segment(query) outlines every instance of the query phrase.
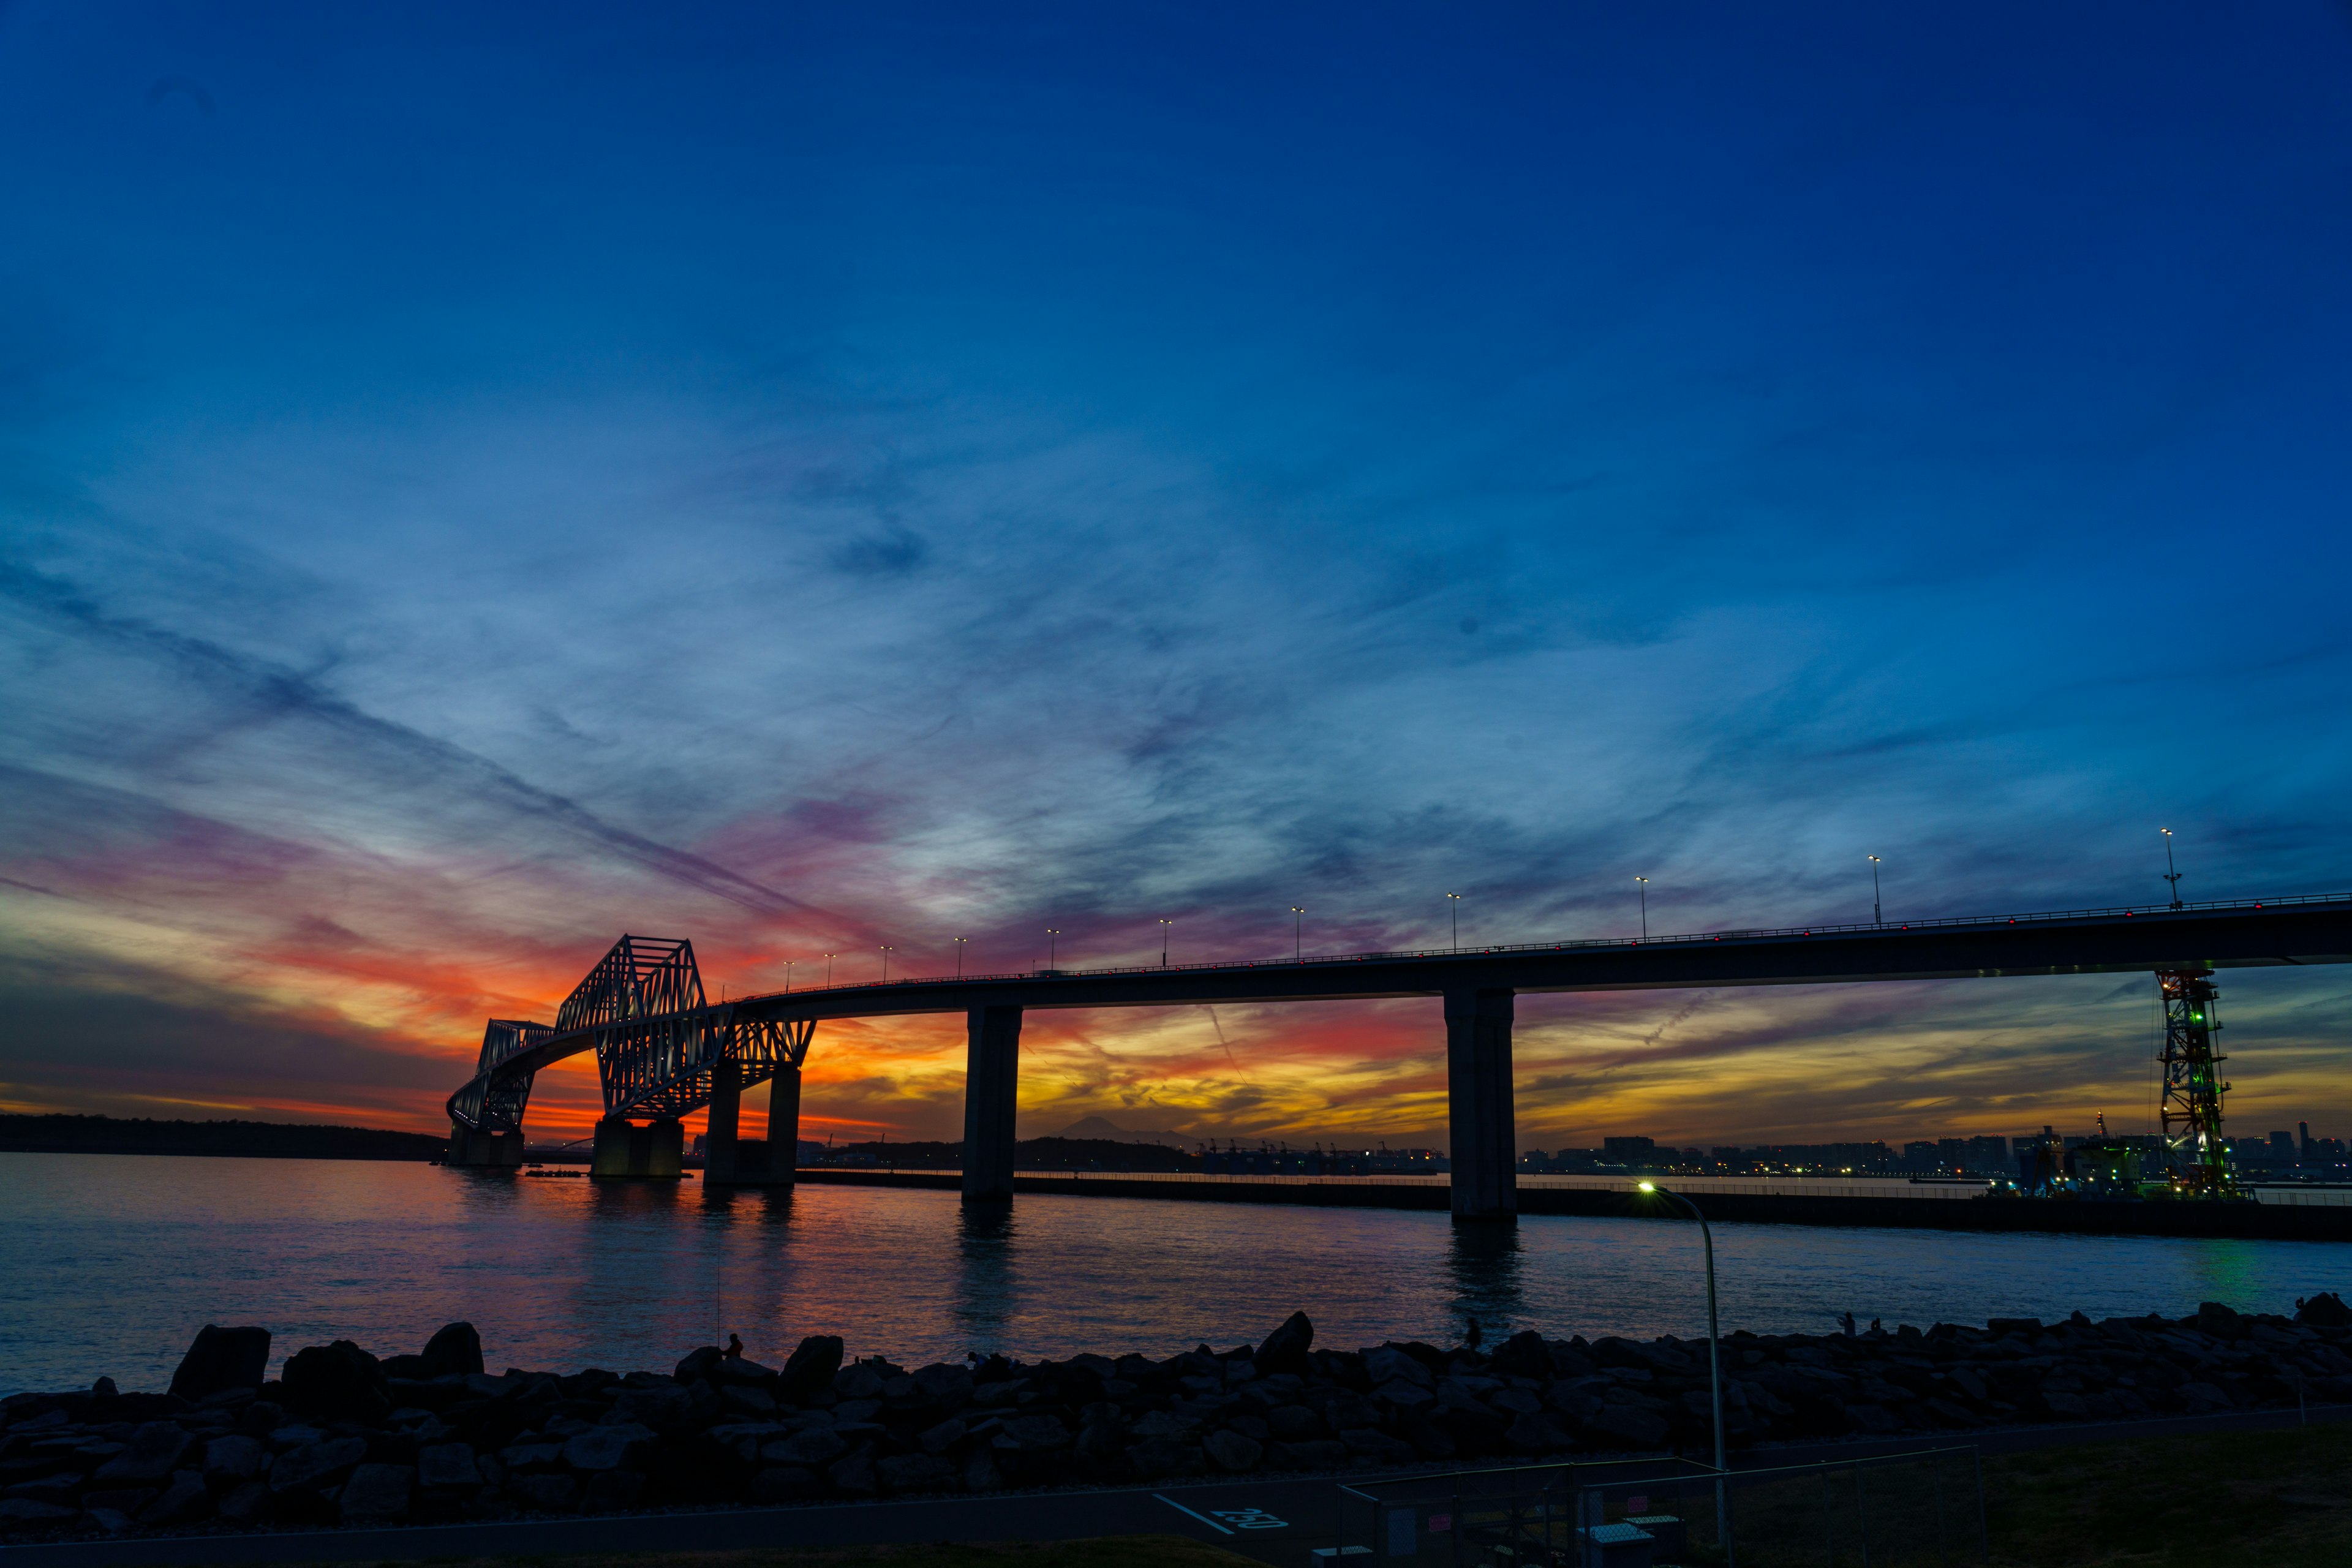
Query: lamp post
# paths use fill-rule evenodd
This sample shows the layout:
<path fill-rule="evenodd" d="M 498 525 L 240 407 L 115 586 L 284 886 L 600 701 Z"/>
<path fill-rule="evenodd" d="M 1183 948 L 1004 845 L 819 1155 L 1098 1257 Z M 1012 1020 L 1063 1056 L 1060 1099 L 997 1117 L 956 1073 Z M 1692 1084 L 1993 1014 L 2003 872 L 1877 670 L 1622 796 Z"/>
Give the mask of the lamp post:
<path fill-rule="evenodd" d="M 1300 906 L 1290 906 L 1291 910 L 1294 914 L 1295 962 L 1303 962 L 1303 919 L 1304 908 Z"/>
<path fill-rule="evenodd" d="M 1636 880 L 1640 896 L 1642 941 L 1646 942 L 1646 889 L 1649 880 L 1645 876 L 1636 876 Z"/>
<path fill-rule="evenodd" d="M 1883 925 L 1883 909 L 1881 899 L 1879 874 L 1881 858 L 1874 854 L 1867 857 L 1871 866 L 1874 883 L 1874 925 Z"/>
<path fill-rule="evenodd" d="M 797 961 L 785 961 L 783 965 L 785 972 L 785 979 L 784 991 L 789 994 L 791 981 L 791 969 Z"/>
<path fill-rule="evenodd" d="M 886 944 L 878 948 L 882 957 L 882 978 L 884 983 L 887 984 L 888 955 L 895 949 L 891 946 Z"/>
<path fill-rule="evenodd" d="M 1169 967 L 1169 942 L 1173 921 L 1163 917 L 1157 921 L 1162 927 L 1162 968 Z"/>
<path fill-rule="evenodd" d="M 833 961 L 837 955 L 833 952 L 827 952 L 823 955 L 826 961 L 827 969 L 826 984 L 827 988 L 831 988 L 833 982 Z"/>
<path fill-rule="evenodd" d="M 1056 952 L 1057 949 L 1058 928 L 1046 928 L 1046 933 L 1049 937 L 1049 970 L 1057 967 Z"/>
<path fill-rule="evenodd" d="M 963 966 L 964 948 L 970 938 L 966 937 L 960 936 L 950 939 L 956 945 L 957 977 L 960 981 Z"/>
<path fill-rule="evenodd" d="M 1458 953 L 1459 946 L 1458 919 L 1459 915 L 1459 903 L 1463 895 L 1454 892 L 1448 892 L 1444 895 L 1450 901 L 1450 907 L 1453 912 L 1453 951 Z"/>
<path fill-rule="evenodd" d="M 2178 884 L 2181 877 L 2175 865 L 2173 852 L 2173 830 L 2165 826 L 2159 830 L 2164 837 L 2168 860 L 2168 871 L 2164 879 L 2170 884 L 2172 895 L 2169 906 L 2175 910 L 2184 907 L 2179 894 Z"/>
<path fill-rule="evenodd" d="M 1727 1467 L 1719 1360 L 1719 1332 L 1715 1268 L 1710 1228 L 1703 1214 L 1691 1200 L 1647 1180 L 1638 1184 L 1639 1191 L 1662 1196 L 1680 1205 L 1700 1225 L 1704 1245 L 1709 1329 L 1710 1378 L 1717 1478 L 1717 1529 L 1728 1554 L 1730 1538 L 1726 1507 L 1727 1496 L 1723 1475 Z"/>

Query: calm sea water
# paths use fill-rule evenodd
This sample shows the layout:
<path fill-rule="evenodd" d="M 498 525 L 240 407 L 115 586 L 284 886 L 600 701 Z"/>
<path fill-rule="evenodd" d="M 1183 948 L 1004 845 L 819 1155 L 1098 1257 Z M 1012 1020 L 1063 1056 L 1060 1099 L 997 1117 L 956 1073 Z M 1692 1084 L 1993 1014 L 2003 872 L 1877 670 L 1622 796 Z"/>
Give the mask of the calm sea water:
<path fill-rule="evenodd" d="M 1024 1357 L 1226 1347 L 1260 1337 L 1296 1308 L 1316 1319 L 1319 1342 L 1345 1347 L 1457 1334 L 1468 1312 L 1495 1331 L 1533 1326 L 1550 1335 L 1705 1331 L 1701 1265 L 1696 1227 L 1662 1222 L 1528 1216 L 1513 1231 L 1454 1230 L 1444 1215 L 1023 1195 L 1008 1220 L 969 1219 L 952 1194 L 814 1185 L 788 1194 L 707 1194 L 700 1184 L 592 1184 L 392 1163 L 0 1153 L 0 1393 L 84 1385 L 102 1373 L 127 1387 L 160 1387 L 205 1321 L 268 1325 L 277 1354 L 344 1336 L 383 1353 L 416 1350 L 440 1323 L 463 1317 L 478 1325 L 491 1367 L 666 1369 L 688 1349 L 739 1332 L 754 1357 L 773 1363 L 805 1333 L 842 1333 L 853 1354 L 882 1352 L 910 1364 L 996 1349 Z M 2190 1310 L 2203 1299 L 2273 1310 L 2317 1289 L 2352 1290 L 2352 1246 L 1999 1236 L 1724 1225 L 1716 1228 L 1725 1330 L 1828 1331 L 1841 1310 L 1895 1323 Z"/>

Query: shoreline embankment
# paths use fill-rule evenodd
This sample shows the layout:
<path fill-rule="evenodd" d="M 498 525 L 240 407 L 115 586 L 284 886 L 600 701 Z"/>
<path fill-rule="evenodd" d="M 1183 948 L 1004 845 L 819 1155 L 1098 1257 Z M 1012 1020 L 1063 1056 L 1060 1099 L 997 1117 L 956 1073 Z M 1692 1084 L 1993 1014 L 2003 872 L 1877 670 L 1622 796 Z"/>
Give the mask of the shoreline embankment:
<path fill-rule="evenodd" d="M 1353 1352 L 1317 1348 L 1312 1321 L 1296 1312 L 1260 1343 L 1167 1356 L 1086 1354 L 1026 1363 L 1000 1354 L 909 1369 L 879 1355 L 849 1361 L 837 1336 L 808 1336 L 774 1369 L 728 1348 L 695 1349 L 667 1373 L 487 1371 L 472 1325 L 447 1324 L 417 1354 L 379 1358 L 348 1340 L 300 1349 L 269 1379 L 271 1333 L 261 1327 L 204 1328 L 164 1393 L 122 1393 L 103 1377 L 89 1391 L 17 1394 L 0 1401 L 0 1534 L 18 1540 L 509 1519 L 1163 1483 L 1192 1478 L 1329 1474 L 1711 1449 L 1713 1405 L 1706 1340 L 1550 1339 L 1528 1330 L 1493 1345 L 1395 1342 Z M 1725 1426 L 1731 1447 L 1921 1436 L 1949 1442 L 1990 1430 L 2284 1410 L 2352 1401 L 2352 1308 L 2326 1293 L 2296 1302 L 2293 1318 L 2206 1303 L 2190 1318 L 2015 1319 L 1822 1336 L 1728 1333 L 1720 1345 Z"/>

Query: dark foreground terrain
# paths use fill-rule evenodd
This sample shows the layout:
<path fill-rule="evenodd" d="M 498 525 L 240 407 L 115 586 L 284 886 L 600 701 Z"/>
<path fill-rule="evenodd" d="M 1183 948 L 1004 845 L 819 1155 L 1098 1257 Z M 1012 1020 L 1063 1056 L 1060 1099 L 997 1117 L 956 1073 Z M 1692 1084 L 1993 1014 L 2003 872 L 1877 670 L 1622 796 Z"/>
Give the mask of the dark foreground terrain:
<path fill-rule="evenodd" d="M 445 1137 L 389 1130 L 317 1124 L 294 1124 L 241 1121 L 158 1121 L 89 1115 L 0 1113 L 0 1152 L 109 1153 L 315 1159 L 387 1160 L 425 1162 L 443 1159 L 447 1146 Z"/>
<path fill-rule="evenodd" d="M 1703 1453 L 1710 1444 L 1705 1341 L 1545 1340 L 1531 1331 L 1486 1348 L 1398 1342 L 1365 1351 L 1317 1350 L 1307 1317 L 1297 1313 L 1260 1344 L 1152 1360 L 1135 1355 L 1023 1363 L 1002 1357 L 908 1370 L 879 1357 L 845 1363 L 840 1339 L 813 1335 L 777 1370 L 705 1347 L 667 1373 L 486 1373 L 472 1328 L 452 1323 L 419 1354 L 378 1359 L 346 1341 L 299 1351 L 270 1383 L 267 1330 L 205 1330 L 166 1393 L 18 1394 L 0 1403 L 0 1529 L 17 1538 L 459 1520 L 1094 1485 L 1682 1448 Z M 2322 1294 L 2284 1318 L 2208 1304 L 2190 1319 L 2019 1320 L 1824 1337 L 1730 1334 L 1724 1342 L 1727 1425 L 1734 1446 L 1855 1436 L 1962 1435 L 1979 1428 L 2352 1402 L 2352 1310 Z"/>

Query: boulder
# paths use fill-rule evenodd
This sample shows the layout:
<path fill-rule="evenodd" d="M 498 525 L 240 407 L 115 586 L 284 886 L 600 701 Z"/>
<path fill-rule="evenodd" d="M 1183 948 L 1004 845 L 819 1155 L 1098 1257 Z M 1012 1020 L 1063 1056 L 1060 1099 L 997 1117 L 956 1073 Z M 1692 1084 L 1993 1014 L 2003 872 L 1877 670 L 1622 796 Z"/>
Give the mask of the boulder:
<path fill-rule="evenodd" d="M 1511 1336 L 1493 1352 L 1490 1364 L 1495 1377 L 1524 1377 L 1542 1382 L 1551 1381 L 1555 1372 L 1551 1354 L 1540 1334 L 1531 1329 Z"/>
<path fill-rule="evenodd" d="M 271 1342 L 270 1331 L 260 1326 L 226 1327 L 206 1324 L 200 1331 L 174 1373 L 168 1390 L 173 1395 L 194 1402 L 227 1390 L 258 1390 L 266 1376 Z"/>
<path fill-rule="evenodd" d="M 567 1439 L 561 1453 L 564 1463 L 575 1471 L 591 1472 L 640 1466 L 656 1434 L 646 1427 L 631 1422 L 593 1426 Z"/>
<path fill-rule="evenodd" d="M 1327 1433 L 1321 1419 L 1310 1409 L 1299 1405 L 1276 1405 L 1267 1411 L 1265 1417 L 1274 1436 L 1283 1441 L 1294 1443 L 1310 1441 L 1323 1437 Z"/>
<path fill-rule="evenodd" d="M 767 1465 L 816 1468 L 831 1464 L 848 1452 L 848 1444 L 830 1427 L 813 1427 L 788 1437 L 762 1445 L 760 1457 Z"/>
<path fill-rule="evenodd" d="M 2310 1298 L 2296 1300 L 2295 1322 L 2323 1328 L 2352 1328 L 2352 1307 L 2348 1307 L 2338 1293 L 2322 1291 Z"/>
<path fill-rule="evenodd" d="M 925 1402 L 951 1410 L 969 1403 L 973 1395 L 976 1382 L 968 1367 L 949 1363 L 936 1363 L 918 1369 L 913 1374 L 917 1393 Z"/>
<path fill-rule="evenodd" d="M 673 1383 L 652 1388 L 625 1388 L 614 1401 L 604 1421 L 612 1425 L 636 1425 L 659 1433 L 674 1433 L 685 1430 L 694 1424 L 694 1400 L 687 1388 Z"/>
<path fill-rule="evenodd" d="M 1148 1480 L 1202 1474 L 1206 1468 L 1202 1448 L 1199 1445 L 1167 1437 L 1153 1437 L 1136 1444 L 1129 1451 L 1128 1458 L 1139 1478 Z"/>
<path fill-rule="evenodd" d="M 251 1480 L 260 1473 L 266 1455 L 261 1444 L 256 1437 L 233 1434 L 211 1438 L 205 1446 L 202 1472 L 207 1482 L 218 1486 L 228 1486 Z"/>
<path fill-rule="evenodd" d="M 270 1468 L 268 1483 L 273 1491 L 282 1494 L 297 1489 L 314 1489 L 330 1483 L 365 1459 L 368 1447 L 365 1437 L 343 1436 L 306 1441 L 278 1456 Z"/>
<path fill-rule="evenodd" d="M 1388 1466 L 1408 1465 L 1418 1462 L 1420 1456 L 1407 1442 L 1374 1429 L 1363 1428 L 1340 1432 L 1339 1438 L 1351 1454 Z"/>
<path fill-rule="evenodd" d="M 1381 1384 L 1374 1392 L 1372 1397 L 1377 1402 L 1405 1410 L 1418 1409 L 1430 1405 L 1435 1397 L 1428 1388 L 1399 1378 Z"/>
<path fill-rule="evenodd" d="M 536 1472 L 509 1478 L 506 1489 L 509 1496 L 517 1505 L 528 1510 L 542 1512 L 567 1512 L 576 1510 L 581 1489 L 571 1475 L 559 1472 Z"/>
<path fill-rule="evenodd" d="M 174 1422 L 151 1422 L 136 1427 L 126 1440 L 122 1450 L 100 1465 L 93 1477 L 93 1483 L 106 1489 L 161 1484 L 169 1480 L 179 1468 L 194 1445 L 193 1437 Z"/>
<path fill-rule="evenodd" d="M 1557 1416 L 1549 1411 L 1539 1409 L 1516 1414 L 1505 1432 L 1504 1440 L 1512 1449 L 1524 1454 L 1543 1454 L 1563 1451 L 1574 1446 L 1573 1436 Z M 1663 1435 L 1665 1424 L 1661 1418 L 1656 1424 Z"/>
<path fill-rule="evenodd" d="M 958 1468 L 944 1459 L 927 1454 L 917 1453 L 886 1458 L 877 1462 L 875 1468 L 882 1484 L 894 1493 L 923 1492 L 951 1489 L 961 1482 Z"/>
<path fill-rule="evenodd" d="M 968 1431 L 963 1420 L 952 1416 L 919 1433 L 917 1445 L 925 1453 L 936 1456 L 942 1454 L 962 1440 Z"/>
<path fill-rule="evenodd" d="M 764 1468 L 755 1474 L 746 1489 L 745 1501 L 754 1505 L 771 1506 L 800 1500 L 820 1495 L 824 1487 L 814 1471 L 804 1468 L 778 1466 Z"/>
<path fill-rule="evenodd" d="M 992 1445 L 1001 1449 L 1032 1452 L 1052 1451 L 1071 1446 L 1072 1435 L 1060 1420 L 1049 1415 L 1015 1416 L 1006 1422 L 992 1440 Z"/>
<path fill-rule="evenodd" d="M 840 1368 L 832 1380 L 833 1390 L 843 1399 L 851 1401 L 879 1400 L 886 1395 L 885 1379 L 871 1366 L 860 1363 Z"/>
<path fill-rule="evenodd" d="M 2242 1319 L 2237 1311 L 2222 1303 L 2209 1301 L 2200 1304 L 2193 1323 L 2200 1331 L 2221 1340 L 2233 1340 L 2242 1337 L 2245 1331 Z"/>
<path fill-rule="evenodd" d="M 976 1446 L 967 1456 L 962 1466 L 961 1479 L 966 1489 L 974 1492 L 985 1492 L 1001 1489 L 1004 1484 L 1002 1473 L 990 1448 L 984 1445 Z"/>
<path fill-rule="evenodd" d="M 585 1477 L 583 1507 L 591 1511 L 616 1511 L 635 1507 L 647 1486 L 648 1478 L 643 1472 L 627 1468 L 612 1468 Z"/>
<path fill-rule="evenodd" d="M 1615 1440 L 1634 1448 L 1653 1448 L 1663 1443 L 1670 1430 L 1669 1424 L 1662 1415 L 1630 1404 L 1609 1404 L 1584 1421 L 1587 1431 L 1600 1440 Z"/>
<path fill-rule="evenodd" d="M 420 1356 L 425 1366 L 424 1377 L 478 1374 L 485 1371 L 479 1335 L 469 1321 L 456 1321 L 445 1325 L 428 1340 Z"/>
<path fill-rule="evenodd" d="M 1238 1432 L 1228 1429 L 1213 1432 L 1203 1441 L 1202 1447 L 1208 1458 L 1222 1469 L 1231 1473 L 1244 1473 L 1257 1467 L 1264 1454 L 1264 1448 L 1261 1444 Z"/>
<path fill-rule="evenodd" d="M 338 1502 L 344 1522 L 374 1522 L 397 1519 L 408 1513 L 416 1471 L 407 1466 L 371 1463 L 358 1466 L 339 1494 Z"/>
<path fill-rule="evenodd" d="M 845 1494 L 871 1496 L 879 1490 L 879 1483 L 868 1447 L 858 1449 L 833 1464 L 826 1473 L 834 1487 Z"/>
<path fill-rule="evenodd" d="M 296 1411 L 317 1419 L 370 1425 L 380 1423 L 391 1411 L 385 1376 L 376 1358 L 349 1340 L 338 1340 L 329 1345 L 307 1347 L 289 1359 L 281 1378 L 288 1405 Z"/>
<path fill-rule="evenodd" d="M 19 1498 L 0 1499 L 0 1533 L 19 1533 L 58 1527 L 77 1519 L 80 1510 Z"/>
<path fill-rule="evenodd" d="M 677 1364 L 673 1375 L 677 1382 L 683 1384 L 709 1377 L 718 1371 L 726 1359 L 724 1350 L 716 1346 L 704 1346 L 691 1352 Z"/>
<path fill-rule="evenodd" d="M 236 1524 L 251 1526 L 266 1522 L 270 1516 L 274 1503 L 274 1494 L 266 1483 L 251 1481 L 235 1487 L 220 1499 L 216 1510 L 221 1519 Z"/>
<path fill-rule="evenodd" d="M 420 1447 L 417 1458 L 417 1482 L 425 1488 L 472 1489 L 482 1485 L 482 1478 L 474 1450 L 467 1444 L 460 1442 Z"/>
<path fill-rule="evenodd" d="M 772 1416 L 777 1408 L 773 1396 L 763 1388 L 741 1384 L 730 1384 L 719 1390 L 722 1408 L 730 1415 L 746 1415 L 756 1418 Z"/>
<path fill-rule="evenodd" d="M 1313 1324 L 1305 1311 L 1295 1311 L 1264 1341 L 1255 1352 L 1255 1363 L 1261 1375 L 1286 1373 L 1305 1376 L 1311 1369 L 1310 1355 L 1314 1333 Z"/>
<path fill-rule="evenodd" d="M 832 1385 L 843 1364 L 844 1342 L 839 1336 L 814 1335 L 804 1338 L 788 1358 L 780 1375 L 786 1396 L 799 1400 Z"/>
<path fill-rule="evenodd" d="M 1424 1388 L 1433 1388 L 1434 1379 L 1429 1369 L 1416 1358 L 1395 1346 L 1384 1346 L 1363 1353 L 1364 1370 L 1375 1388 L 1400 1379 Z"/>

